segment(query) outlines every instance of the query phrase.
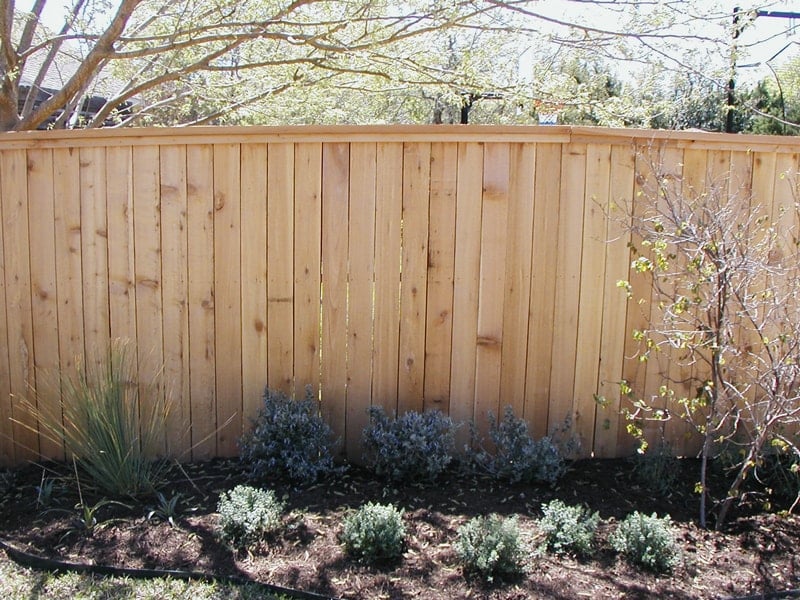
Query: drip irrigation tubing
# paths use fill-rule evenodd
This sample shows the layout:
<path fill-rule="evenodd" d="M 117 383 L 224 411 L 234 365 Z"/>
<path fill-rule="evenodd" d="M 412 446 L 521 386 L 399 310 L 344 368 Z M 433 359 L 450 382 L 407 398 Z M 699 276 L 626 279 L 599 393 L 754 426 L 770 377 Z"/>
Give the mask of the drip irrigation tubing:
<path fill-rule="evenodd" d="M 217 576 L 206 573 L 191 571 L 131 568 L 102 565 L 75 563 L 47 558 L 28 553 L 12 546 L 0 538 L 0 547 L 12 561 L 21 566 L 48 572 L 70 572 L 95 575 L 106 577 L 113 576 L 141 579 L 169 578 L 174 579 L 200 581 L 208 583 L 224 583 L 236 585 L 246 585 L 255 586 L 268 593 L 303 600 L 337 600 L 335 597 L 294 589 L 233 576 Z"/>

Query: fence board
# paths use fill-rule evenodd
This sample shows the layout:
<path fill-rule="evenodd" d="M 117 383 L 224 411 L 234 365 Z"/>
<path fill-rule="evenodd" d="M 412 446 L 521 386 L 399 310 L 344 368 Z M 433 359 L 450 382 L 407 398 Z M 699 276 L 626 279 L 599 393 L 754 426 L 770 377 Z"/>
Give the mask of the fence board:
<path fill-rule="evenodd" d="M 361 432 L 368 423 L 367 411 L 370 405 L 372 376 L 373 338 L 373 292 L 376 186 L 377 148 L 375 144 L 367 143 L 351 144 L 350 165 L 349 241 L 348 254 L 349 275 L 348 280 L 348 359 L 346 425 L 346 451 L 349 456 L 358 457 L 360 453 Z"/>
<path fill-rule="evenodd" d="M 268 324 L 269 337 L 268 356 L 269 365 L 268 370 L 270 386 L 289 394 L 293 392 L 294 378 L 292 362 L 294 351 L 293 328 L 294 278 L 292 257 L 294 253 L 294 150 L 291 144 L 269 144 L 268 182 L 267 258 Z"/>
<path fill-rule="evenodd" d="M 452 351 L 452 329 L 455 223 L 458 170 L 458 146 L 451 143 L 433 143 L 431 147 L 431 165 L 427 285 L 425 351 L 426 363 L 424 387 L 424 409 L 448 412 L 450 392 L 450 359 Z"/>
<path fill-rule="evenodd" d="M 321 265 L 320 261 L 322 149 L 321 144 L 299 144 L 295 146 L 294 251 L 294 275 L 295 279 L 294 296 L 294 359 L 295 393 L 300 397 L 305 386 L 311 386 L 315 398 L 319 398 L 320 366 L 320 303 Z"/>
<path fill-rule="evenodd" d="M 242 367 L 244 427 L 249 427 L 250 420 L 257 414 L 264 389 L 268 382 L 275 388 L 282 387 L 271 381 L 268 357 L 269 353 L 268 338 L 270 334 L 268 312 L 268 181 L 268 148 L 266 144 L 244 144 L 241 150 L 241 195 L 242 209 L 241 232 L 241 284 L 246 293 L 242 293 Z"/>
<path fill-rule="evenodd" d="M 38 409 L 61 422 L 60 395 L 57 374 L 52 367 L 58 364 L 58 318 L 55 253 L 55 218 L 52 150 L 31 150 L 28 154 L 28 185 L 30 230 L 30 255 L 32 298 L 32 315 L 35 375 L 35 392 Z M 63 443 L 50 435 L 43 435 L 40 440 L 40 450 L 43 457 L 58 460 L 64 457 Z"/>
<path fill-rule="evenodd" d="M 484 148 L 482 144 L 467 143 L 459 144 L 458 165 L 459 179 L 457 187 L 453 322 L 461 324 L 453 329 L 453 352 L 451 360 L 451 381 L 450 416 L 458 422 L 468 422 L 474 418 L 475 372 L 478 333 L 477 324 L 479 282 L 476 276 L 480 268 L 480 239 L 477 234 L 481 226 L 482 171 Z M 456 433 L 459 447 L 468 440 L 468 432 L 463 429 Z"/>
<path fill-rule="evenodd" d="M 619 435 L 619 414 L 621 403 L 619 383 L 623 377 L 625 342 L 628 333 L 626 320 L 627 306 L 625 293 L 617 286 L 617 282 L 628 278 L 630 259 L 630 234 L 625 225 L 630 221 L 625 207 L 633 192 L 635 159 L 627 150 L 614 145 L 611 150 L 611 169 L 608 202 L 604 208 L 608 216 L 605 253 L 606 273 L 603 285 L 603 306 L 600 363 L 598 375 L 597 394 L 605 400 L 604 406 L 598 408 L 595 421 L 594 455 L 602 458 L 614 456 L 617 448 L 616 442 Z"/>
<path fill-rule="evenodd" d="M 58 338 L 59 359 L 56 365 L 62 375 L 68 377 L 75 377 L 84 357 L 84 310 L 82 289 L 81 228 L 79 154 L 77 150 L 59 148 L 53 150 L 54 180 L 58 182 L 58 193 L 54 208 L 55 222 L 55 241 L 56 279 L 58 294 Z"/>
<path fill-rule="evenodd" d="M 208 145 L 187 146 L 187 249 L 189 332 L 189 350 L 191 437 L 192 459 L 197 460 L 207 459 L 217 454 L 216 431 L 223 423 L 218 422 L 216 408 L 216 361 L 214 251 L 214 219 L 215 207 L 213 173 L 213 148 Z"/>
<path fill-rule="evenodd" d="M 597 392 L 601 353 L 603 305 L 604 298 L 602 293 L 605 276 L 606 224 L 605 208 L 609 202 L 611 166 L 611 146 L 598 144 L 587 147 L 581 264 L 580 269 L 579 314 L 577 328 L 577 348 L 573 400 L 574 432 L 580 444 L 581 455 L 588 456 L 594 445 L 594 434 L 596 418 L 596 403 L 594 397 Z"/>
<path fill-rule="evenodd" d="M 8 335 L 8 327 L 6 315 L 6 310 L 1 310 L 0 315 L 0 466 L 9 467 L 15 464 L 12 402 L 10 384 L 10 375 Z M 7 271 L 4 247 L 5 238 L 2 200 L 0 203 L 0 301 L 3 307 L 7 307 L 6 284 Z M 0 191 L 2 187 L 2 179 L 7 176 L 4 172 L 0 171 Z"/>
<path fill-rule="evenodd" d="M 161 224 L 162 269 L 163 373 L 165 380 L 165 393 L 168 400 L 166 419 L 167 454 L 184 458 L 190 457 L 191 444 L 190 427 L 191 418 L 190 407 L 184 399 L 190 398 L 188 286 L 188 262 L 186 162 L 186 149 L 182 146 L 163 146 L 160 150 Z"/>
<path fill-rule="evenodd" d="M 500 404 L 501 360 L 504 340 L 503 319 L 506 267 L 506 249 L 508 224 L 509 166 L 510 159 L 508 145 L 490 143 L 485 146 L 484 157 L 484 169 L 480 239 L 481 247 L 479 279 L 478 314 L 474 412 L 479 432 L 486 432 L 486 418 L 489 413 L 497 416 Z"/>
<path fill-rule="evenodd" d="M 558 258 L 556 262 L 555 303 L 553 322 L 553 355 L 560 358 L 552 363 L 548 427 L 553 428 L 574 420 L 573 402 L 579 307 L 580 271 L 583 231 L 584 198 L 585 194 L 586 145 L 573 145 L 565 146 L 562 152 L 560 209 L 558 228 Z"/>
<path fill-rule="evenodd" d="M 137 343 L 140 404 L 140 415 L 151 415 L 158 409 L 164 390 L 158 386 L 152 387 L 158 380 L 157 376 L 163 364 L 163 329 L 161 217 L 161 201 L 159 148 L 155 146 L 143 146 L 133 149 L 133 173 L 135 262 Z M 156 451 L 166 451 L 166 435 L 160 435 L 154 442 Z M 90 341 L 87 337 L 87 348 Z"/>
<path fill-rule="evenodd" d="M 422 411 L 424 407 L 425 339 L 429 225 L 428 212 L 430 181 L 430 144 L 418 143 L 405 143 L 403 153 L 402 236 L 402 262 L 400 300 L 400 321 L 398 403 L 398 414 L 411 410 Z"/>
<path fill-rule="evenodd" d="M 14 457 L 17 462 L 35 459 L 40 451 L 36 420 L 22 406 L 23 399 L 30 396 L 29 391 L 35 382 L 31 290 L 31 274 L 29 244 L 29 207 L 26 172 L 27 168 L 26 152 L 20 150 L 0 152 L 0 168 L 3 174 L 0 180 L 0 200 L 2 206 L 6 296 L 7 338 L 9 360 L 9 379 L 11 399 L 11 413 L 13 420 Z"/>
<path fill-rule="evenodd" d="M 536 146 L 532 144 L 521 144 L 512 146 L 509 161 L 507 243 L 505 261 L 505 282 L 502 331 L 503 335 L 501 362 L 500 405 L 498 410 L 502 413 L 506 406 L 511 406 L 516 416 L 523 417 L 525 412 L 525 391 L 528 351 L 528 336 L 530 309 L 531 279 L 534 220 L 534 181 L 536 158 Z"/>
<path fill-rule="evenodd" d="M 347 365 L 346 348 L 340 344 L 347 336 L 347 279 L 349 192 L 349 146 L 345 144 L 323 144 L 322 227 L 322 352 L 321 382 L 322 412 L 337 436 L 345 436 Z"/>
<path fill-rule="evenodd" d="M 634 447 L 620 409 L 619 379 L 629 380 L 637 395 L 657 396 L 664 372 L 675 380 L 698 374 L 662 360 L 639 365 L 630 332 L 659 314 L 644 277 L 630 273 L 629 237 L 621 222 L 606 216 L 644 210 L 640 195 L 652 178 L 650 159 L 672 171 L 669 180 L 686 192 L 720 178 L 728 190 L 781 217 L 780 207 L 792 201 L 800 147 L 794 140 L 585 129 L 339 128 L 228 130 L 223 129 L 110 135 L 89 132 L 63 133 L 6 136 L 0 143 L 0 341 L 0 462 L 12 464 L 30 456 L 62 456 L 60 449 L 9 418 L 29 419 L 17 400 L 34 378 L 40 388 L 47 369 L 73 371 L 77 361 L 101 357 L 114 337 L 133 338 L 143 382 L 162 368 L 178 403 L 165 435 L 174 454 L 191 449 L 193 459 L 232 455 L 248 418 L 256 413 L 265 383 L 299 396 L 308 382 L 321 400 L 322 412 L 355 459 L 369 404 L 397 411 L 441 408 L 459 422 L 476 418 L 485 429 L 484 413 L 511 405 L 540 437 L 569 417 L 586 453 L 602 456 L 623 456 Z M 691 453 L 696 447 L 676 421 L 663 428 L 678 452 Z M 626 302 L 616 280 L 631 279 L 644 298 Z M 651 423 L 646 432 L 650 442 L 660 439 L 662 427 Z M 594 394 L 604 395 L 609 406 L 597 409 Z M 460 429 L 459 446 L 467 440 L 468 428 Z"/>
<path fill-rule="evenodd" d="M 109 294 L 109 313 L 111 337 L 129 339 L 136 346 L 136 306 L 135 271 L 134 209 L 132 191 L 131 148 L 107 148 L 106 153 L 106 169 L 107 175 L 106 190 L 108 239 L 112 241 L 108 246 Z"/>
<path fill-rule="evenodd" d="M 378 143 L 376 157 L 378 178 L 376 184 L 375 239 L 375 306 L 374 345 L 376 352 L 373 362 L 372 404 L 383 407 L 390 415 L 398 409 L 400 305 L 400 268 L 402 257 L 401 234 L 403 179 L 403 145 L 396 143 Z"/>
<path fill-rule="evenodd" d="M 534 213 L 530 313 L 528 333 L 528 344 L 529 352 L 526 377 L 526 395 L 524 415 L 531 427 L 532 434 L 540 438 L 548 433 L 549 407 L 551 380 L 553 329 L 550 325 L 553 321 L 555 306 L 555 287 L 559 218 L 560 178 L 553 175 L 561 172 L 562 153 L 561 146 L 556 144 L 541 144 L 537 146 L 534 191 Z"/>
<path fill-rule="evenodd" d="M 241 263 L 241 215 L 240 144 L 222 144 L 214 147 L 214 248 L 215 332 L 216 356 L 227 358 L 216 362 L 217 453 L 223 456 L 233 456 L 237 453 L 236 441 L 243 431 L 242 375 L 241 366 L 242 362 Z"/>

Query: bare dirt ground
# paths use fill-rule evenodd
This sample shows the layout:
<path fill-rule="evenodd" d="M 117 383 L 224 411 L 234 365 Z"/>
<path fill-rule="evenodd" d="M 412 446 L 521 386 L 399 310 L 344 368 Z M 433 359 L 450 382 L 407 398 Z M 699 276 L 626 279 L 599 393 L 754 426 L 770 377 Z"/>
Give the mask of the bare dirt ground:
<path fill-rule="evenodd" d="M 692 492 L 697 470 L 695 461 L 679 461 L 680 477 L 673 493 L 662 495 L 645 488 L 631 476 L 631 463 L 625 460 L 576 461 L 557 486 L 501 485 L 487 477 L 452 473 L 432 485 L 395 488 L 356 468 L 337 478 L 303 489 L 276 483 L 273 489 L 287 501 L 290 511 L 284 533 L 249 553 L 234 552 L 219 541 L 216 507 L 220 493 L 246 481 L 237 461 L 217 460 L 206 463 L 171 468 L 163 495 L 181 494 L 175 526 L 161 520 L 145 518 L 155 502 L 150 498 L 129 507 L 101 506 L 96 513 L 100 524 L 91 532 L 75 529 L 73 506 L 79 501 L 72 483 L 56 486 L 50 510 L 37 505 L 36 487 L 42 478 L 42 467 L 31 466 L 13 473 L 13 486 L 3 502 L 0 536 L 19 549 L 42 556 L 77 562 L 130 567 L 188 570 L 240 577 L 342 598 L 494 598 L 722 598 L 770 593 L 800 587 L 800 517 L 762 511 L 759 504 L 737 509 L 724 532 L 707 531 L 696 526 L 698 499 Z M 525 575 L 513 581 L 488 584 L 463 576 L 452 546 L 458 527 L 472 517 L 492 513 L 518 516 L 522 537 L 531 550 Z M 404 509 L 408 534 L 406 550 L 401 561 L 379 565 L 358 564 L 343 553 L 338 538 L 344 513 L 369 501 L 392 502 Z M 657 576 L 628 565 L 604 543 L 615 523 L 633 511 L 671 515 L 682 554 L 680 564 L 670 576 Z M 592 559 L 579 560 L 536 553 L 542 537 L 536 526 L 542 504 L 558 497 L 569 504 L 584 503 L 602 515 L 600 551 Z M 50 467 L 49 477 L 68 474 L 68 467 Z M 87 506 L 101 500 L 84 489 Z"/>

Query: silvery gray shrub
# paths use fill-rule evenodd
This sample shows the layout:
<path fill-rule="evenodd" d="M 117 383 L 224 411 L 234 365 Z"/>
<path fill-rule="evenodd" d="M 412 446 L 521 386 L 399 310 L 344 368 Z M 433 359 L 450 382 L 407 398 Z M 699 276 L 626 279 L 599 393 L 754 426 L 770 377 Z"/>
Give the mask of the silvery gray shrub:
<path fill-rule="evenodd" d="M 339 472 L 333 461 L 333 435 L 331 429 L 318 413 L 317 403 L 309 385 L 303 400 L 293 400 L 282 392 L 266 389 L 263 396 L 263 404 L 250 432 L 240 439 L 240 460 L 249 467 L 251 480 L 262 481 L 277 478 L 285 478 L 296 483 L 307 484 L 316 482 L 319 478 Z"/>
<path fill-rule="evenodd" d="M 365 462 L 375 473 L 396 482 L 407 481 L 432 480 L 442 473 L 453 460 L 455 426 L 452 420 L 438 411 L 430 411 L 422 413 L 410 411 L 397 418 L 390 418 L 382 407 L 374 406 L 369 409 L 369 424 L 363 432 L 362 441 Z"/>

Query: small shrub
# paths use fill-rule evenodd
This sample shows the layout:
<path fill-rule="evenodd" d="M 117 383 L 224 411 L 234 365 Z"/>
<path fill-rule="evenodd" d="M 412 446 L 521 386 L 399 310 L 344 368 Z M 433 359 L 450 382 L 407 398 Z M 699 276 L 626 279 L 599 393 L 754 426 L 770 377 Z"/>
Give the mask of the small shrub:
<path fill-rule="evenodd" d="M 475 573 L 491 582 L 496 577 L 501 578 L 520 574 L 523 570 L 524 550 L 519 537 L 518 525 L 515 517 L 504 519 L 496 514 L 485 517 L 475 517 L 459 528 L 455 548 L 458 558 L 466 573 Z"/>
<path fill-rule="evenodd" d="M 411 411 L 395 419 L 389 418 L 381 407 L 373 407 L 369 409 L 370 422 L 363 432 L 362 442 L 365 460 L 375 473 L 394 481 L 407 481 L 432 480 L 444 471 L 453 459 L 455 427 L 452 420 L 438 411 L 431 411 L 423 413 Z"/>
<path fill-rule="evenodd" d="M 345 550 L 350 556 L 371 562 L 398 558 L 402 554 L 405 535 L 405 529 L 402 519 L 403 513 L 392 505 L 385 505 L 369 503 L 345 518 L 341 538 Z"/>
<path fill-rule="evenodd" d="M 670 516 L 660 518 L 654 513 L 650 516 L 635 512 L 626 517 L 612 534 L 609 539 L 610 545 L 617 551 L 623 554 L 629 562 L 656 572 L 670 572 L 678 562 L 679 556 L 671 526 Z"/>
<path fill-rule="evenodd" d="M 245 485 L 239 485 L 229 491 L 222 493 L 219 500 L 217 510 L 221 518 L 221 538 L 227 543 L 236 548 L 250 547 L 265 539 L 268 535 L 276 531 L 281 527 L 284 508 L 284 503 L 278 500 L 272 490 L 263 490 Z"/>
<path fill-rule="evenodd" d="M 16 477 L 15 471 L 0 469 L 0 506 L 2 506 L 10 499 L 12 494 L 16 489 L 15 483 Z"/>
<path fill-rule="evenodd" d="M 30 402 L 23 403 L 40 423 L 44 435 L 63 443 L 68 451 L 101 491 L 112 496 L 139 497 L 153 492 L 160 483 L 166 463 L 158 457 L 164 453 L 166 419 L 172 405 L 159 371 L 152 380 L 140 380 L 141 367 L 135 350 L 129 340 L 115 339 L 105 355 L 78 365 L 73 373 L 61 373 L 50 384 L 52 393 L 64 398 L 55 410 L 42 409 Z"/>
<path fill-rule="evenodd" d="M 251 480 L 265 481 L 271 478 L 285 478 L 297 483 L 309 484 L 336 472 L 332 451 L 333 446 L 331 429 L 318 413 L 316 401 L 309 385 L 303 400 L 293 400 L 281 392 L 266 389 L 263 398 L 263 407 L 254 422 L 252 430 L 240 439 L 240 459 L 249 466 Z"/>
<path fill-rule="evenodd" d="M 572 553 L 581 556 L 590 556 L 594 551 L 594 545 L 599 519 L 599 514 L 590 512 L 587 508 L 580 506 L 569 506 L 559 500 L 554 500 L 542 507 L 543 515 L 539 522 L 539 527 L 546 535 L 545 545 L 546 549 L 557 554 Z"/>
<path fill-rule="evenodd" d="M 680 471 L 678 461 L 667 443 L 663 443 L 651 448 L 647 448 L 644 452 L 638 453 L 634 456 L 632 474 L 639 483 L 661 495 L 667 495 L 673 491 L 678 480 Z"/>
<path fill-rule="evenodd" d="M 515 416 L 512 409 L 509 405 L 505 410 L 503 418 L 500 422 L 490 412 L 488 416 L 490 424 L 489 434 L 495 448 L 494 452 L 490 453 L 480 447 L 480 440 L 476 441 L 479 449 L 472 453 L 473 462 L 485 470 L 495 478 L 512 483 L 525 483 L 536 482 L 555 483 L 566 471 L 565 462 L 558 448 L 549 437 L 544 437 L 539 440 L 532 439 L 528 432 L 527 422 Z"/>

